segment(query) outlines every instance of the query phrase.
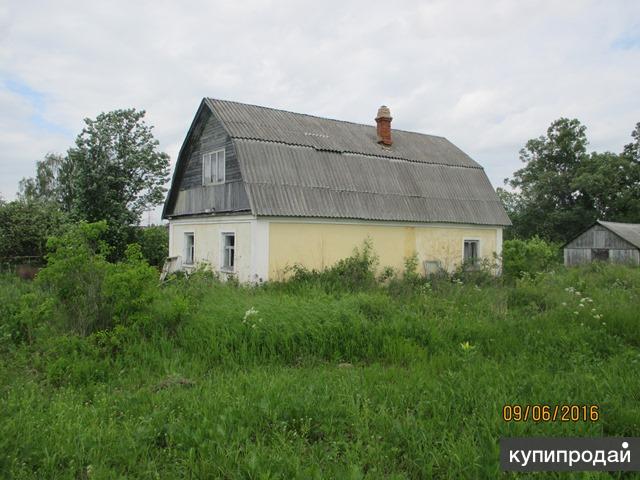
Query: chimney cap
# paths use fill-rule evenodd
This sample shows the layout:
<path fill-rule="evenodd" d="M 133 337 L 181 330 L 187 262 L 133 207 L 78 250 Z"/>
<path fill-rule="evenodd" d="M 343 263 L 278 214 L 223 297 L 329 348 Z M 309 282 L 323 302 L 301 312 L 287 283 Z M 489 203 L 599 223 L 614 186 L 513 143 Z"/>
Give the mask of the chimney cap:
<path fill-rule="evenodd" d="M 391 115 L 390 110 L 387 106 L 383 105 L 379 107 L 376 117 L 376 120 L 380 118 L 391 118 Z"/>

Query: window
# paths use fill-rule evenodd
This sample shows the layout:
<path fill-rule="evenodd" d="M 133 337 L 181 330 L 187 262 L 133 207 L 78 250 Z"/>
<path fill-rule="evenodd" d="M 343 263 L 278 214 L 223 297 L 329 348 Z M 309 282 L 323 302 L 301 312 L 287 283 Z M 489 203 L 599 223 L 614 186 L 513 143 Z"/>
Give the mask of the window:
<path fill-rule="evenodd" d="M 464 250 L 463 257 L 464 263 L 476 264 L 479 256 L 479 240 L 464 240 Z"/>
<path fill-rule="evenodd" d="M 203 155 L 203 185 L 208 185 L 224 183 L 225 181 L 225 150 L 221 149 L 213 152 L 207 153 Z"/>
<path fill-rule="evenodd" d="M 439 260 L 427 260 L 423 262 L 425 273 L 427 275 L 432 275 L 438 273 L 438 271 L 442 268 Z"/>
<path fill-rule="evenodd" d="M 193 264 L 195 256 L 195 242 L 194 233 L 190 232 L 184 234 L 184 239 L 185 239 L 184 243 L 185 247 L 184 258 L 184 264 Z"/>
<path fill-rule="evenodd" d="M 222 245 L 223 249 L 222 256 L 222 270 L 233 272 L 234 271 L 235 263 L 235 233 L 222 233 Z"/>
<path fill-rule="evenodd" d="M 602 261 L 606 262 L 609 261 L 609 250 L 607 249 L 592 249 L 591 252 L 592 256 L 592 260 L 597 261 Z"/>

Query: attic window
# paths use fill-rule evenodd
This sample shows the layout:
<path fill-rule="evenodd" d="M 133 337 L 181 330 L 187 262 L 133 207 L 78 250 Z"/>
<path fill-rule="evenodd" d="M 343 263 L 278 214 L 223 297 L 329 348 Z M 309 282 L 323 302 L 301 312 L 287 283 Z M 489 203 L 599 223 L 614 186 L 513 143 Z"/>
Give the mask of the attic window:
<path fill-rule="evenodd" d="M 203 185 L 211 185 L 220 184 L 225 182 L 225 149 L 221 149 L 211 152 L 203 154 Z"/>

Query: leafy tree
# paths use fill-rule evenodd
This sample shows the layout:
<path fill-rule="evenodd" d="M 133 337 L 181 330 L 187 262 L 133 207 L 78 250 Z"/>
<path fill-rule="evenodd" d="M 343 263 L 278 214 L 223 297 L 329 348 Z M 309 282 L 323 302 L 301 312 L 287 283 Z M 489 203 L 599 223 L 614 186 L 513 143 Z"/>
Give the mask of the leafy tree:
<path fill-rule="evenodd" d="M 164 185 L 168 178 L 169 156 L 158 150 L 158 142 L 152 134 L 152 127 L 147 125 L 144 120 L 145 112 L 132 109 L 125 109 L 99 114 L 96 119 L 85 119 L 85 127 L 76 139 L 75 146 L 68 151 L 66 156 L 49 154 L 38 164 L 35 178 L 23 179 L 20 184 L 20 197 L 28 201 L 44 201 L 54 203 L 63 211 L 69 213 L 72 219 L 90 222 L 107 221 L 106 239 L 111 247 L 111 259 L 122 258 L 126 245 L 135 241 L 135 228 L 143 212 L 163 201 L 165 190 Z"/>
<path fill-rule="evenodd" d="M 526 225 L 526 219 L 527 215 L 523 212 L 524 208 L 524 203 L 519 194 L 499 187 L 496 189 L 496 193 L 512 222 L 512 227 L 505 229 L 504 234 L 504 239 L 507 240 L 524 236 L 526 236 L 528 232 L 528 225 Z"/>
<path fill-rule="evenodd" d="M 43 160 L 37 162 L 36 171 L 36 176 L 33 178 L 23 178 L 19 184 L 19 198 L 28 201 L 38 201 L 53 202 L 64 205 L 67 195 L 64 195 L 62 184 L 64 183 L 67 159 L 61 155 L 52 153 L 48 153 Z"/>
<path fill-rule="evenodd" d="M 623 155 L 633 162 L 640 163 L 640 121 L 636 125 L 634 130 L 631 134 L 633 141 L 625 146 L 623 151 Z"/>
<path fill-rule="evenodd" d="M 517 213 L 514 219 L 514 233 L 519 236 L 528 237 L 536 233 L 553 240 L 562 239 L 567 231 L 576 232 L 594 220 L 594 214 L 586 206 L 581 192 L 575 189 L 572 182 L 581 164 L 587 157 L 587 141 L 585 133 L 586 128 L 576 119 L 561 118 L 552 123 L 545 136 L 529 140 L 520 152 L 520 159 L 527 165 L 514 173 L 513 178 L 507 180 L 508 184 L 517 191 L 519 199 L 514 199 Z"/>
<path fill-rule="evenodd" d="M 142 255 L 152 266 L 161 267 L 168 255 L 168 229 L 164 226 L 151 226 L 149 227 L 140 227 L 137 232 L 136 241 L 140 246 Z"/>
<path fill-rule="evenodd" d="M 64 214 L 54 205 L 44 202 L 16 200 L 11 202 L 0 202 L 0 258 L 31 257 L 43 257 L 46 249 L 47 238 L 51 235 L 57 234 L 65 223 L 66 219 Z"/>
<path fill-rule="evenodd" d="M 73 165 L 73 208 L 80 216 L 89 221 L 105 219 L 116 219 L 132 224 L 138 223 L 142 213 L 151 206 L 157 205 L 163 201 L 168 174 L 169 158 L 167 154 L 158 151 L 158 142 L 152 134 L 152 127 L 146 125 L 144 118 L 145 112 L 129 109 L 100 114 L 95 120 L 85 119 L 86 126 L 76 140 L 76 147 L 69 150 L 69 158 Z"/>
<path fill-rule="evenodd" d="M 145 112 L 127 109 L 100 114 L 95 120 L 85 119 L 86 126 L 76 140 L 76 147 L 69 150 L 68 156 L 73 172 L 70 176 L 72 196 L 71 210 L 74 217 L 90 222 L 105 220 L 109 226 L 108 241 L 113 246 L 116 257 L 121 257 L 127 244 L 131 242 L 134 232 L 132 226 L 138 224 L 142 213 L 147 209 L 162 202 L 166 190 L 164 186 L 168 178 L 169 156 L 165 153 L 158 151 L 158 142 L 152 134 L 152 128 L 144 122 Z"/>
<path fill-rule="evenodd" d="M 534 235 L 553 241 L 565 241 L 598 219 L 635 222 L 640 221 L 640 165 L 639 159 L 640 123 L 633 132 L 634 142 L 626 146 L 622 154 L 587 152 L 586 128 L 576 119 L 561 118 L 552 123 L 545 136 L 530 140 L 520 152 L 520 158 L 526 165 L 505 182 L 514 189 L 510 192 L 499 188 L 498 193 L 513 223 L 509 238 L 528 238 Z"/>
<path fill-rule="evenodd" d="M 625 154 L 619 155 L 611 152 L 597 153 L 593 152 L 582 165 L 573 182 L 575 188 L 586 193 L 598 219 L 628 222 L 640 222 L 640 163 Z"/>

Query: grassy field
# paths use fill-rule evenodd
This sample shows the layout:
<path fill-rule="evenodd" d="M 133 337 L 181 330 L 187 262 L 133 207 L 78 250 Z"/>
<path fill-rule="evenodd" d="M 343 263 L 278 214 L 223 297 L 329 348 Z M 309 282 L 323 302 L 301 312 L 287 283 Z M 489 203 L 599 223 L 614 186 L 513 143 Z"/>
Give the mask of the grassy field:
<path fill-rule="evenodd" d="M 633 268 L 597 265 L 581 269 L 558 270 L 508 283 L 449 279 L 347 286 L 341 291 L 317 276 L 300 274 L 294 282 L 247 288 L 217 282 L 206 275 L 170 281 L 136 311 L 147 312 L 137 321 L 81 336 L 69 330 L 55 296 L 44 286 L 3 277 L 0 282 L 0 477 L 5 478 L 107 479 L 118 478 L 338 478 L 467 478 L 474 479 L 512 477 L 499 471 L 498 443 L 500 436 L 635 436 L 640 429 L 640 327 L 640 271 Z M 507 423 L 501 418 L 504 404 L 541 404 L 598 404 L 602 413 L 598 422 Z M 575 478 L 611 478 L 607 473 L 575 475 Z M 556 478 L 547 473 L 530 478 Z"/>

